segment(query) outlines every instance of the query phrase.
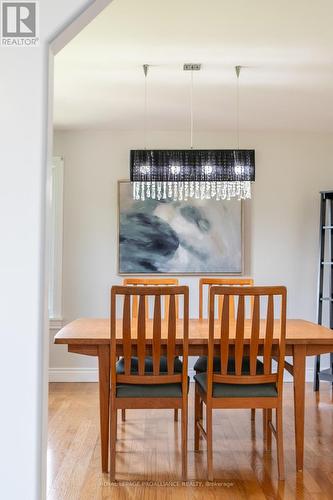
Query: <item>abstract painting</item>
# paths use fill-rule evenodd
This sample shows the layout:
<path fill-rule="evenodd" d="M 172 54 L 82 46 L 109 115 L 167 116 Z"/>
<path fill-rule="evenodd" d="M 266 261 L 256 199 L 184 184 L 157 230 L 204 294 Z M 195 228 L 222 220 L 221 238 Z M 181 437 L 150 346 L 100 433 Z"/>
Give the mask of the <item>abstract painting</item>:
<path fill-rule="evenodd" d="M 159 200 L 147 199 L 143 201 L 134 201 L 132 195 L 132 187 L 130 182 L 119 182 L 119 274 L 234 274 L 242 272 L 242 206 L 239 200 L 221 201 L 193 199 L 185 201 Z"/>

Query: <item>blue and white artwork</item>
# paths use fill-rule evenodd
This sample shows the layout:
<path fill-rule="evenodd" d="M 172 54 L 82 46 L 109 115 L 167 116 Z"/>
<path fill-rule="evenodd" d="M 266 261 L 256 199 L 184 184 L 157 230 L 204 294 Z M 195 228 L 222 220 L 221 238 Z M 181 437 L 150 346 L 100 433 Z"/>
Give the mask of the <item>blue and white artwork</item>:
<path fill-rule="evenodd" d="M 143 201 L 133 200 L 131 182 L 119 182 L 119 274 L 205 274 L 242 273 L 242 213 L 241 202 L 237 200 L 223 201 L 190 199 L 186 201 L 158 200 L 147 199 Z"/>

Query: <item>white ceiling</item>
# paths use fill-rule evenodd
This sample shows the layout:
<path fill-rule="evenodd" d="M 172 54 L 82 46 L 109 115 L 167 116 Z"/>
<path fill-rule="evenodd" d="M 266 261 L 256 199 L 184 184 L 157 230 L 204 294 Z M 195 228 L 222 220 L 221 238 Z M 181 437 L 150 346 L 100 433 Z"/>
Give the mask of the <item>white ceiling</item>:
<path fill-rule="evenodd" d="M 236 80 L 234 65 L 244 65 L 240 79 L 240 117 L 241 129 L 333 131 L 333 0 L 115 0 L 55 58 L 55 128 L 88 128 L 134 130 L 142 128 L 144 93 L 143 63 L 152 64 L 148 77 L 149 123 L 148 128 L 162 130 L 183 130 L 188 127 L 190 74 L 182 71 L 183 62 L 200 62 L 203 66 L 201 72 L 194 75 L 194 106 L 195 128 L 203 130 L 225 130 L 235 128 L 236 106 Z"/>

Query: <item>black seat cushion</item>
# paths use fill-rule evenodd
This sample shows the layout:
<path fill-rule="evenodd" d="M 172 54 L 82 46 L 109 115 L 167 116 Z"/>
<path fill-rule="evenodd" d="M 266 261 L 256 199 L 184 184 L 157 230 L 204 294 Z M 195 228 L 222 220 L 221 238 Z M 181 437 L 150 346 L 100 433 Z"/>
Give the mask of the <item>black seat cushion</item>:
<path fill-rule="evenodd" d="M 275 383 L 256 384 L 233 384 L 217 383 L 213 383 L 213 397 L 220 398 L 244 397 L 249 398 L 254 397 L 277 397 L 278 394 Z M 199 373 L 194 376 L 195 380 L 206 393 L 207 390 L 207 373 Z"/>
<path fill-rule="evenodd" d="M 207 371 L 207 356 L 200 356 L 197 360 L 194 366 L 194 370 L 198 373 L 203 373 Z M 250 357 L 243 357 L 242 364 L 242 374 L 250 374 Z M 213 357 L 213 371 L 218 373 L 221 369 L 221 362 L 219 357 Z M 235 358 L 228 358 L 228 374 L 235 373 Z M 257 359 L 257 367 L 256 365 L 257 374 L 263 374 L 263 363 Z"/>
<path fill-rule="evenodd" d="M 150 355 L 145 358 L 145 373 L 153 373 L 153 359 Z M 117 374 L 124 374 L 125 368 L 124 358 L 120 358 L 116 364 L 116 370 Z M 182 362 L 179 357 L 175 357 L 174 364 L 174 373 L 182 373 Z M 165 356 L 161 356 L 160 361 L 160 373 L 167 373 L 167 359 Z M 138 371 L 138 357 L 131 357 L 131 373 L 134 374 Z"/>
<path fill-rule="evenodd" d="M 172 383 L 170 384 L 117 384 L 116 391 L 116 397 L 119 398 L 169 398 L 182 398 L 182 383 Z M 149 356 L 145 358 L 145 374 L 153 374 L 153 358 Z M 138 357 L 131 357 L 131 374 L 137 374 L 138 370 Z M 174 361 L 174 373 L 182 373 L 182 369 L 183 365 L 180 359 L 177 356 Z M 167 374 L 167 358 L 163 356 L 160 359 L 160 373 L 164 373 Z M 117 374 L 124 374 L 124 358 L 121 358 L 116 364 L 116 370 Z M 189 388 L 189 376 L 188 378 L 188 390 Z"/>
<path fill-rule="evenodd" d="M 116 388 L 116 398 L 155 398 L 182 398 L 182 385 L 179 383 L 172 383 L 170 384 L 144 384 L 140 385 L 132 384 L 118 384 Z M 188 385 L 189 387 L 189 380 Z"/>

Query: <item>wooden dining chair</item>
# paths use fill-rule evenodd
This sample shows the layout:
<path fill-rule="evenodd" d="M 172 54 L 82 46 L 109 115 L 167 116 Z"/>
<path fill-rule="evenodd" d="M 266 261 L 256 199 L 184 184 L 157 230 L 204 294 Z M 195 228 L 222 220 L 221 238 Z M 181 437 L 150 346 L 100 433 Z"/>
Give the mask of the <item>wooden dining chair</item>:
<path fill-rule="evenodd" d="M 203 312 L 204 304 L 204 291 L 205 287 L 208 287 L 208 299 L 211 286 L 253 286 L 255 281 L 251 278 L 205 278 L 207 277 L 199 279 L 199 319 L 203 319 L 204 316 Z M 230 298 L 230 316 L 235 318 L 235 307 L 233 298 Z M 222 313 L 223 300 L 223 296 L 220 296 L 218 306 L 218 316 L 221 317 Z M 207 318 L 209 315 L 209 299 L 207 301 Z"/>
<path fill-rule="evenodd" d="M 207 442 L 207 459 L 208 479 L 213 481 L 212 410 L 227 408 L 235 409 L 252 408 L 264 408 L 266 443 L 270 441 L 272 431 L 276 438 L 277 448 L 278 475 L 280 480 L 284 480 L 284 465 L 282 419 L 282 399 L 286 325 L 286 301 L 287 293 L 285 287 L 236 287 L 212 286 L 210 290 L 208 361 L 207 373 L 195 374 L 195 450 L 199 451 L 199 437 L 201 433 Z M 215 302 L 219 296 L 223 296 L 223 307 L 221 321 L 215 321 Z M 250 320 L 245 320 L 246 300 L 252 296 L 254 300 L 252 316 Z M 259 353 L 259 344 L 263 344 L 263 357 L 264 373 L 258 372 L 257 358 Z M 230 315 L 230 303 L 236 296 L 238 301 L 236 322 Z M 213 359 L 216 351 L 221 355 L 221 366 L 218 372 L 213 370 Z M 204 429 L 200 415 L 200 406 L 202 400 L 206 405 L 206 429 Z M 250 372 L 243 372 L 244 357 L 249 354 L 250 360 Z M 279 320 L 274 321 L 275 303 L 278 299 L 280 303 Z M 272 423 L 272 408 L 276 413 L 276 427 Z M 266 321 L 261 320 L 262 305 L 264 305 Z M 277 371 L 272 370 L 273 355 L 277 363 Z M 229 368 L 230 361 L 235 365 L 232 373 Z"/>
<path fill-rule="evenodd" d="M 179 280 L 175 278 L 123 278 L 123 286 L 179 286 Z M 138 318 L 138 300 L 137 296 L 133 296 L 132 301 L 132 318 Z M 163 307 L 164 311 L 164 318 L 168 318 L 169 306 L 169 296 L 164 296 L 164 303 Z M 178 320 L 179 303 L 178 296 L 175 296 L 176 306 L 176 317 Z M 146 318 L 150 317 L 149 316 L 149 306 L 148 297 L 146 297 L 146 309 L 145 307 L 146 314 Z M 122 421 L 126 421 L 126 411 L 124 408 L 121 413 L 122 415 Z M 174 411 L 174 420 L 178 422 L 178 411 L 176 408 Z"/>
<path fill-rule="evenodd" d="M 187 469 L 187 438 L 188 368 L 189 291 L 187 286 L 113 286 L 111 292 L 111 337 L 110 354 L 111 358 L 110 419 L 110 476 L 113 481 L 115 476 L 117 410 L 130 408 L 137 409 L 181 409 L 182 478 L 186 479 Z M 146 297 L 154 297 L 153 320 L 148 319 L 146 313 Z M 176 316 L 176 300 L 177 296 L 182 297 L 182 321 L 177 323 Z M 119 297 L 123 297 L 123 315 L 117 332 L 117 298 L 119 306 Z M 162 297 L 168 297 L 169 305 L 168 317 L 163 320 L 161 312 Z M 117 339 L 123 343 L 123 358 L 117 362 L 116 353 L 116 345 Z M 133 304 L 133 298 L 138 299 L 138 319 L 132 319 L 131 311 Z M 182 356 L 182 362 L 177 356 Z M 176 355 L 176 342 L 178 350 Z"/>
<path fill-rule="evenodd" d="M 207 277 L 199 279 L 199 320 L 209 316 L 209 298 L 210 288 L 217 285 L 222 286 L 253 286 L 255 281 L 251 278 L 208 278 Z M 194 366 L 195 373 L 207 372 L 207 356 L 200 356 L 197 360 Z M 231 318 L 235 318 L 235 309 L 234 298 L 230 297 L 230 301 L 229 305 Z M 222 314 L 223 300 L 222 294 L 218 299 L 218 318 L 221 318 Z M 204 291 L 208 288 L 207 299 L 207 304 L 206 315 L 204 315 Z M 214 367 L 219 370 L 220 362 L 219 358 L 214 358 Z M 251 420 L 255 421 L 255 409 L 251 409 Z M 251 302 L 251 312 L 253 308 L 253 299 Z"/>
<path fill-rule="evenodd" d="M 123 278 L 123 286 L 179 286 L 179 280 L 175 278 Z M 137 317 L 138 313 L 138 301 L 137 297 L 133 297 L 132 317 Z M 164 318 L 168 317 L 169 297 L 165 296 L 164 299 Z M 178 320 L 178 310 L 179 304 L 178 297 L 175 297 L 176 303 L 176 316 Z M 146 312 L 147 317 L 149 317 L 149 308 L 147 303 Z"/>

